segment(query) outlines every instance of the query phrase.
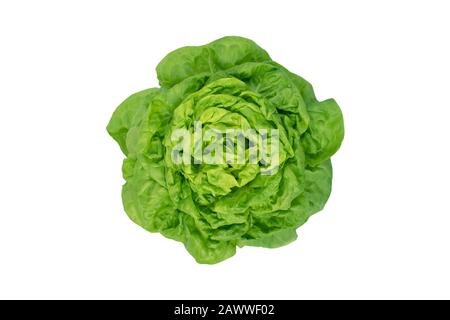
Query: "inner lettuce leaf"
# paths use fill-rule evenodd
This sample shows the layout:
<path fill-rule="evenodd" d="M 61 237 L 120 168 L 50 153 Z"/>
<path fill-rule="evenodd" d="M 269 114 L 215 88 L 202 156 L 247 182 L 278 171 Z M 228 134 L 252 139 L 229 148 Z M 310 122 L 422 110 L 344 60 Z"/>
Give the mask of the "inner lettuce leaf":
<path fill-rule="evenodd" d="M 182 47 L 168 54 L 156 67 L 160 88 L 150 88 L 131 95 L 115 111 L 107 127 L 108 133 L 116 140 L 126 157 L 122 169 L 125 182 L 122 193 L 124 208 L 131 220 L 147 230 L 181 242 L 198 263 L 212 264 L 220 262 L 234 255 L 237 247 L 248 246 L 275 248 L 288 244 L 297 238 L 296 230 L 313 214 L 322 210 L 331 192 L 332 170 L 330 158 L 339 148 L 344 136 L 344 125 L 341 110 L 333 99 L 317 101 L 311 84 L 272 60 L 267 52 L 249 39 L 229 35 L 203 46 Z M 279 164 L 272 174 L 262 174 L 265 163 L 195 163 L 195 148 L 204 146 L 199 144 L 192 148 L 192 161 L 188 163 L 176 163 L 172 156 L 176 146 L 172 138 L 174 133 L 181 129 L 194 136 L 195 123 L 201 121 L 203 130 L 254 129 L 259 133 L 269 129 L 277 130 L 279 141 Z M 245 157 L 249 155 L 254 141 L 249 136 Z M 225 145 L 224 154 L 229 151 Z"/>

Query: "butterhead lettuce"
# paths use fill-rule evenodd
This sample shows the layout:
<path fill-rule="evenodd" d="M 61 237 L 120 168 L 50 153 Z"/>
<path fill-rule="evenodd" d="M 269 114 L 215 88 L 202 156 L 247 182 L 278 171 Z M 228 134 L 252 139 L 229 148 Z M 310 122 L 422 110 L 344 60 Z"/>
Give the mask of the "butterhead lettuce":
<path fill-rule="evenodd" d="M 125 211 L 133 221 L 150 232 L 158 232 L 168 238 L 182 242 L 190 254 L 200 263 L 214 264 L 234 255 L 237 246 L 255 246 L 273 248 L 285 245 L 296 239 L 296 231 L 310 216 L 323 208 L 331 192 L 332 170 L 330 158 L 338 149 L 344 137 L 343 117 L 340 108 L 333 99 L 317 101 L 311 84 L 272 60 L 266 51 L 248 39 L 233 36 L 221 38 L 206 45 L 180 48 L 168 54 L 158 65 L 156 71 L 161 88 L 151 88 L 131 95 L 115 111 L 107 127 L 108 132 L 118 143 L 126 157 L 123 163 L 123 176 L 126 181 L 123 187 L 122 195 Z M 234 129 L 252 129 L 259 134 L 271 129 L 276 135 L 262 137 L 273 142 L 277 138 L 277 162 L 272 167 L 263 160 L 250 162 L 252 148 L 259 142 L 246 135 L 243 150 L 244 162 L 223 161 L 213 162 L 201 161 L 196 150 L 206 146 L 213 140 L 195 142 L 181 155 L 186 161 L 178 163 L 173 156 L 178 144 L 172 137 L 182 129 L 189 137 L 189 141 L 195 141 L 195 136 L 204 137 L 207 129 L 225 132 Z M 219 151 L 224 151 L 223 159 L 229 154 L 228 141 L 220 141 Z"/>

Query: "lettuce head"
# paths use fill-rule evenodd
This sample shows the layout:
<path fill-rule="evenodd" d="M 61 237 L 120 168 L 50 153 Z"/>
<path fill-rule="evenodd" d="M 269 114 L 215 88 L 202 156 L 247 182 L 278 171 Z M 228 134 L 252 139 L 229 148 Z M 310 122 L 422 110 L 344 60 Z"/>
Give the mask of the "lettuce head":
<path fill-rule="evenodd" d="M 158 232 L 168 238 L 182 242 L 187 250 L 199 263 L 214 264 L 233 256 L 237 246 L 281 247 L 297 239 L 296 231 L 310 216 L 323 208 L 331 192 L 332 170 L 330 158 L 339 148 L 344 136 L 344 126 L 341 110 L 333 99 L 318 101 L 309 82 L 273 61 L 266 51 L 249 39 L 231 36 L 219 39 L 206 45 L 183 47 L 168 54 L 155 69 L 161 87 L 147 89 L 130 96 L 116 109 L 107 127 L 109 134 L 116 140 L 125 156 L 122 169 L 125 182 L 122 195 L 125 211 L 134 222 L 150 232 Z M 271 146 L 266 149 L 259 148 L 265 141 Z M 237 149 L 242 156 L 239 162 Z"/>

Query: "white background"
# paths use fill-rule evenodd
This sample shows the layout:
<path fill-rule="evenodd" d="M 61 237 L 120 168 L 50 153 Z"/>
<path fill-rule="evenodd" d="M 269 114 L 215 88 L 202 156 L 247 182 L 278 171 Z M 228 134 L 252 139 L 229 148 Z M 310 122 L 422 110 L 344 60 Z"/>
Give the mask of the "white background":
<path fill-rule="evenodd" d="M 344 298 L 450 298 L 450 235 L 449 175 L 450 8 L 447 1 L 144 1 L 24 1 L 1 1 L 0 8 L 0 198 L 0 298 L 172 298 L 191 299 L 214 298 Z M 214 266 L 197 265 L 181 244 L 147 232 L 132 223 L 124 213 L 121 202 L 121 162 L 123 157 L 116 143 L 107 135 L 105 127 L 116 106 L 131 93 L 157 84 L 154 68 L 166 53 L 181 46 L 203 44 L 225 35 L 239 35 L 251 38 L 268 51 L 275 60 L 309 80 L 314 86 L 319 99 L 335 98 L 343 110 L 346 126 L 345 142 L 333 160 L 335 170 L 333 192 L 327 206 L 299 229 L 299 239 L 291 245 L 275 250 L 256 248 L 239 249 L 235 257 Z"/>

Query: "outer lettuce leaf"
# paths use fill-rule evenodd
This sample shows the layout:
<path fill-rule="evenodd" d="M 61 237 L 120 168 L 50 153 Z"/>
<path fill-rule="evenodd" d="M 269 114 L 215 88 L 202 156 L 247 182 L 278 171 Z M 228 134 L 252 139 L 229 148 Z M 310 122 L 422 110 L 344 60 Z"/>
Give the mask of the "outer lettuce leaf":
<path fill-rule="evenodd" d="M 308 111 L 312 120 L 307 132 L 304 134 L 303 141 L 307 155 L 307 163 L 310 165 L 316 165 L 330 158 L 339 148 L 344 136 L 344 128 L 343 117 L 340 108 L 332 98 L 312 105 L 308 109 Z"/>
<path fill-rule="evenodd" d="M 261 48 L 252 41 L 248 39 L 237 37 L 225 37 L 204 46 L 195 46 L 183 47 L 173 51 L 166 56 L 158 65 L 156 69 L 161 86 L 170 87 L 189 77 L 205 73 L 210 74 L 223 70 L 248 62 L 257 62 L 270 61 L 270 58 L 266 51 Z"/>
<path fill-rule="evenodd" d="M 147 108 L 150 102 L 159 91 L 159 88 L 151 88 L 136 93 L 132 95 L 123 102 L 119 106 L 115 111 L 107 127 L 108 132 L 118 143 L 125 155 L 127 155 L 128 151 L 126 144 L 126 138 L 129 130 L 134 126 L 138 125 L 144 116 Z"/>
<path fill-rule="evenodd" d="M 115 111 L 107 128 L 109 133 L 119 144 L 126 157 L 123 166 L 124 185 L 122 194 L 125 211 L 134 222 L 151 232 L 158 232 L 167 237 L 184 243 L 187 250 L 199 263 L 213 264 L 234 256 L 237 246 L 256 246 L 274 248 L 290 243 L 297 238 L 297 228 L 307 221 L 310 216 L 323 208 L 331 192 L 332 171 L 330 157 L 338 150 L 344 135 L 342 112 L 333 99 L 318 102 L 310 83 L 270 59 L 268 54 L 251 40 L 238 37 L 226 37 L 203 46 L 180 48 L 168 54 L 157 66 L 157 74 L 161 87 L 141 91 L 129 97 Z M 170 138 L 174 130 L 183 128 L 193 133 L 194 121 L 202 121 L 205 129 L 278 129 L 280 133 L 280 167 L 274 175 L 262 175 L 260 169 L 263 164 L 174 164 L 170 155 L 175 145 Z"/>

